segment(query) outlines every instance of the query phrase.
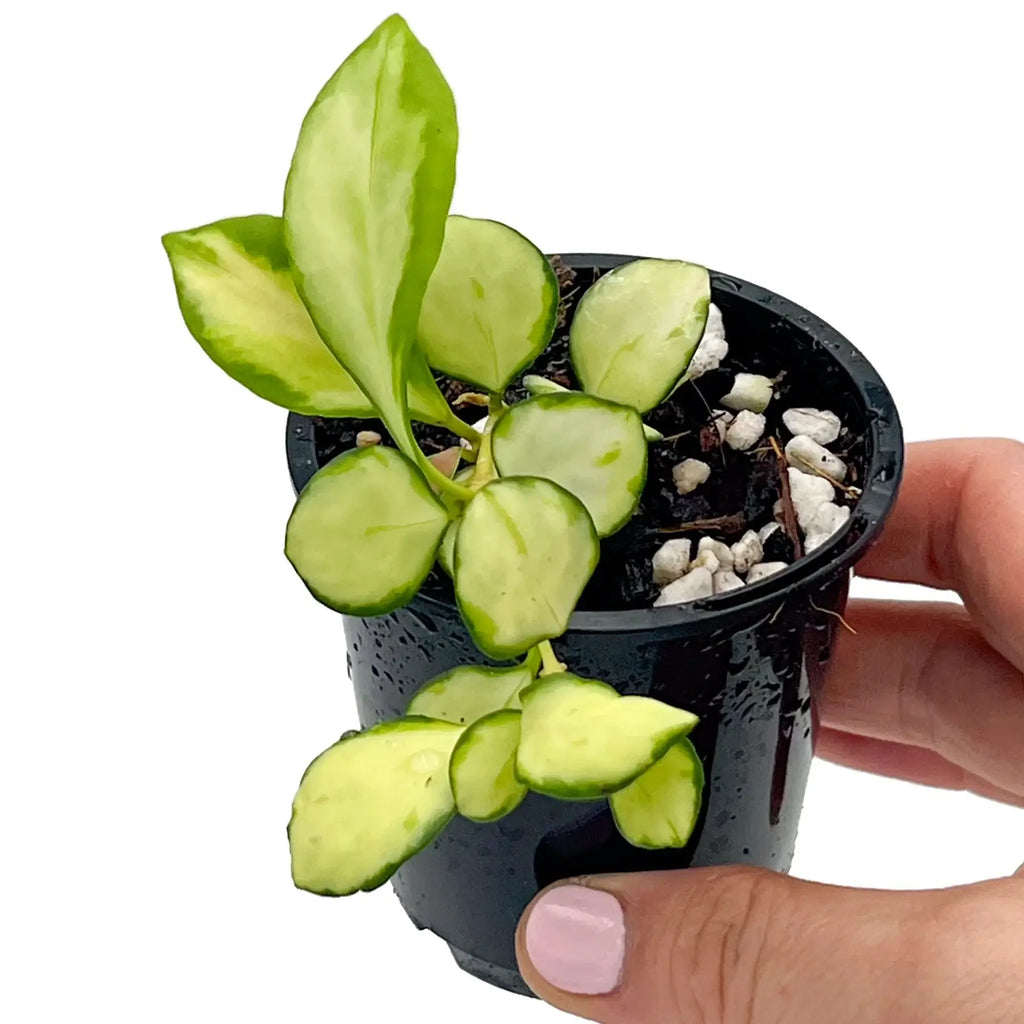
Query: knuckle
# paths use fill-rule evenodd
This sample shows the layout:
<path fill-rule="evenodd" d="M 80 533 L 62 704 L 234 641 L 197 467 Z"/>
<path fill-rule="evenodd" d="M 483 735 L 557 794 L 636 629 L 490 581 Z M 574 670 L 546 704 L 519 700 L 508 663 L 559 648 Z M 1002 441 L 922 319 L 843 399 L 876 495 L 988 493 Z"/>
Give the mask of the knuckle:
<path fill-rule="evenodd" d="M 706 884 L 674 918 L 676 924 L 670 963 L 671 978 L 676 998 L 677 1019 L 718 1024 L 750 1024 L 754 1019 L 756 989 L 768 943 L 768 936 L 780 892 L 777 878 L 772 872 L 750 869 L 728 869 L 709 877 Z"/>

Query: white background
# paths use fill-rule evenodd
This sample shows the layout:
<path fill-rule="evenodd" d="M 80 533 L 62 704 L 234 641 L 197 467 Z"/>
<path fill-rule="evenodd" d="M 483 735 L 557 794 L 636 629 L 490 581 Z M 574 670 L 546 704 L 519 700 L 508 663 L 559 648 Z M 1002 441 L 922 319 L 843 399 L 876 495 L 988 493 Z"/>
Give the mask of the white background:
<path fill-rule="evenodd" d="M 557 1012 L 463 977 L 440 942 L 408 925 L 388 889 L 344 901 L 317 900 L 290 887 L 284 828 L 296 781 L 309 759 L 354 721 L 339 620 L 309 598 L 279 551 L 291 499 L 284 461 L 284 415 L 238 387 L 210 364 L 180 324 L 159 235 L 231 215 L 276 211 L 299 122 L 321 84 L 392 7 L 377 0 L 261 3 L 179 0 L 172 4 L 29 4 L 8 11 L 3 32 L 4 177 L 4 633 L 2 927 L 7 934 L 0 1016 L 15 1022 L 97 1019 L 116 1022 L 402 1019 L 408 1014 L 455 1021 L 554 1021 Z M 407 0 L 402 10 L 449 77 L 459 105 L 462 139 L 455 209 L 510 222 L 547 250 L 603 250 L 688 258 L 772 287 L 824 316 L 859 345 L 893 388 L 910 439 L 983 433 L 1021 437 L 1021 66 L 1011 4 L 819 3 L 465 3 Z M 856 885 L 912 887 L 958 883 L 1013 871 L 1024 854 L 1024 815 L 977 799 L 935 792 L 817 765 L 810 785 L 796 869 L 802 876 Z"/>

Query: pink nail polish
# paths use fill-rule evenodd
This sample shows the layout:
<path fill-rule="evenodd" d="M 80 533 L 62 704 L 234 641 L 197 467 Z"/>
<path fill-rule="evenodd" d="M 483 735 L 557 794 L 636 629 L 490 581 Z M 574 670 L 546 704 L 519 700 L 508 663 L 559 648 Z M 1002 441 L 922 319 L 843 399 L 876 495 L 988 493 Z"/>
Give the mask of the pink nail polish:
<path fill-rule="evenodd" d="M 610 993 L 619 983 L 624 959 L 625 932 L 623 911 L 618 901 L 606 892 L 577 885 L 563 885 L 549 891 L 534 906 L 526 923 L 525 934 L 526 951 L 533 966 L 550 984 L 563 991 L 576 994 L 596 995 Z"/>

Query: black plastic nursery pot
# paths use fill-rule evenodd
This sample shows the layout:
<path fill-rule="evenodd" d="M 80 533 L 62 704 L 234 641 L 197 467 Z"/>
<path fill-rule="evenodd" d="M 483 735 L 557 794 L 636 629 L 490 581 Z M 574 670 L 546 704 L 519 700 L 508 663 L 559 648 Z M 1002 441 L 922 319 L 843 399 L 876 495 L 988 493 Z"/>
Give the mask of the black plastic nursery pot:
<path fill-rule="evenodd" d="M 609 682 L 624 694 L 646 695 L 693 711 L 701 719 L 691 738 L 703 761 L 707 781 L 701 815 L 690 843 L 682 850 L 647 851 L 633 847 L 619 835 L 606 802 L 563 802 L 532 793 L 516 811 L 496 824 L 476 824 L 457 817 L 432 845 L 402 866 L 392 883 L 411 921 L 445 939 L 461 967 L 478 978 L 519 993 L 530 994 L 515 965 L 514 934 L 519 917 L 538 890 L 559 879 L 586 874 L 733 864 L 754 865 L 785 872 L 791 863 L 815 736 L 817 698 L 825 681 L 852 568 L 876 537 L 895 499 L 903 467 L 902 432 L 891 395 L 873 368 L 845 338 L 807 311 L 766 289 L 714 272 L 711 299 L 721 310 L 730 337 L 756 338 L 759 349 L 777 354 L 780 365 L 802 365 L 821 386 L 803 405 L 826 404 L 860 432 L 864 447 L 862 491 L 848 524 L 831 541 L 760 584 L 687 605 L 622 611 L 577 612 L 556 650 L 576 673 Z M 430 678 L 457 665 L 481 663 L 453 602 L 421 593 L 409 606 L 373 620 L 344 617 L 349 667 L 362 726 L 402 715 L 415 691 Z M 287 449 L 292 482 L 298 492 L 318 468 L 315 420 L 292 414 L 288 422 Z M 569 267 L 608 270 L 634 257 L 578 254 L 561 257 Z"/>

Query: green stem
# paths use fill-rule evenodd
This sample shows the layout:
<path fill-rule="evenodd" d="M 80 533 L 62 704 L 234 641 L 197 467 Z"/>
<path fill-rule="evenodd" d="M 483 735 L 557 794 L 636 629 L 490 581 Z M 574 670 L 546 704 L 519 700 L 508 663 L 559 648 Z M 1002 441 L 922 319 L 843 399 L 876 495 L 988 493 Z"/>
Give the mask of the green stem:
<path fill-rule="evenodd" d="M 469 489 L 474 493 L 497 478 L 498 474 L 493 460 L 492 441 L 492 436 L 489 427 L 483 436 L 477 456 L 474 471 L 469 482 Z"/>
<path fill-rule="evenodd" d="M 458 510 L 473 497 L 473 490 L 449 478 L 439 471 L 420 450 L 418 461 L 429 482 L 435 484 L 443 501 L 451 508 Z"/>
<path fill-rule="evenodd" d="M 431 463 L 414 438 L 409 419 L 405 418 L 404 422 L 393 424 L 384 421 L 400 450 L 418 466 L 428 482 L 435 487 L 444 503 L 448 508 L 456 511 L 473 497 L 472 490 L 450 479 Z"/>
<path fill-rule="evenodd" d="M 566 672 L 567 666 L 558 660 L 550 641 L 544 640 L 538 646 L 541 655 L 542 667 L 539 673 L 539 677 L 545 677 Z"/>
<path fill-rule="evenodd" d="M 489 415 L 483 434 L 477 456 L 474 472 L 470 480 L 469 486 L 472 491 L 477 491 L 487 484 L 498 478 L 496 466 L 493 459 L 492 438 L 493 428 L 505 408 L 501 395 L 491 393 L 489 397 L 488 409 Z"/>
<path fill-rule="evenodd" d="M 482 440 L 483 434 L 465 422 L 449 410 L 449 415 L 444 422 L 439 424 L 449 430 L 457 436 L 469 442 L 474 448 L 478 447 Z"/>
<path fill-rule="evenodd" d="M 539 646 L 534 646 L 527 652 L 522 664 L 525 667 L 529 668 L 532 674 L 536 676 L 542 664 L 542 654 Z"/>

